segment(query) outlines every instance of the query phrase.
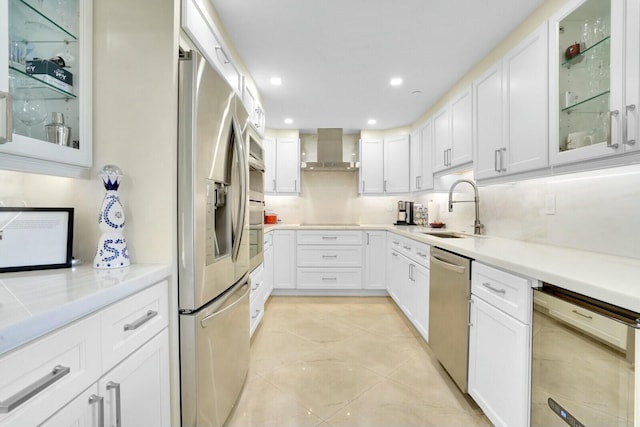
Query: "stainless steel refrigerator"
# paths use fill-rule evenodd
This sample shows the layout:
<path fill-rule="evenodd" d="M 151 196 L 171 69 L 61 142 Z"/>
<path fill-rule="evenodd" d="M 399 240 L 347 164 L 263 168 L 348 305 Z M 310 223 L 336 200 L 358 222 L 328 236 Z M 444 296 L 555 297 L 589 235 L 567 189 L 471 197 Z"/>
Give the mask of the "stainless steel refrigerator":
<path fill-rule="evenodd" d="M 182 427 L 221 426 L 228 417 L 242 389 L 248 369 L 249 353 L 249 291 L 248 184 L 248 162 L 242 136 L 244 124 L 237 117 L 246 117 L 244 107 L 226 82 L 196 50 L 181 54 L 179 69 L 179 139 L 178 162 L 179 308 Z"/>

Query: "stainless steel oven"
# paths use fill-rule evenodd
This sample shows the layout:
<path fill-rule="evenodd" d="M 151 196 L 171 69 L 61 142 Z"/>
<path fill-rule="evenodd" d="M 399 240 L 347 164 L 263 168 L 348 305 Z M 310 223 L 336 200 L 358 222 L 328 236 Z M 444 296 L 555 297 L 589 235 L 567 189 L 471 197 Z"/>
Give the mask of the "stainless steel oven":
<path fill-rule="evenodd" d="M 264 216 L 265 209 L 264 194 L 264 174 L 265 170 L 264 161 L 264 151 L 261 140 L 259 136 L 253 127 L 247 126 L 245 132 L 245 141 L 247 146 L 249 170 L 249 236 L 250 270 L 253 270 L 263 262 Z"/>

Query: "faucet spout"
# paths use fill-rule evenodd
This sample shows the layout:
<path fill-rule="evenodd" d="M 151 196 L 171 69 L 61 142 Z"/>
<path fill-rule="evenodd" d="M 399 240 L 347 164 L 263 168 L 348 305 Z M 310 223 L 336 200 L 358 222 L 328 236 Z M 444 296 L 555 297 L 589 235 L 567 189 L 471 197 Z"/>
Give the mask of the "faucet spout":
<path fill-rule="evenodd" d="M 453 212 L 453 203 L 462 203 L 471 202 L 475 204 L 475 213 L 474 230 L 474 234 L 481 234 L 484 225 L 480 223 L 479 216 L 479 198 L 477 185 L 473 181 L 465 179 L 461 179 L 453 183 L 449 191 L 449 212 Z M 471 185 L 474 191 L 474 200 L 453 200 L 453 191 L 456 186 L 461 183 L 467 183 Z"/>

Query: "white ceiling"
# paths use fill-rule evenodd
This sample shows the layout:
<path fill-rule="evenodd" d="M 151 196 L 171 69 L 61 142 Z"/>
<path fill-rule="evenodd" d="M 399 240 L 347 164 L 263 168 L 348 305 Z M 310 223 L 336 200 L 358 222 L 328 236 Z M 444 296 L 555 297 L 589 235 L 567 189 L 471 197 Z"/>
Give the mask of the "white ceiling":
<path fill-rule="evenodd" d="M 543 2 L 543 0 L 210 0 L 218 13 L 232 41 L 256 83 L 261 94 L 269 128 L 283 129 L 290 128 L 308 132 L 320 127 L 340 127 L 347 132 L 362 129 L 387 129 L 411 124 Z M 405 79 L 400 87 L 390 87 L 389 80 L 396 76 Z M 272 76 L 282 77 L 282 86 L 272 86 L 269 81 Z M 367 125 L 368 118 L 377 118 L 377 125 Z M 283 123 L 287 116 L 295 121 L 290 125 Z"/>

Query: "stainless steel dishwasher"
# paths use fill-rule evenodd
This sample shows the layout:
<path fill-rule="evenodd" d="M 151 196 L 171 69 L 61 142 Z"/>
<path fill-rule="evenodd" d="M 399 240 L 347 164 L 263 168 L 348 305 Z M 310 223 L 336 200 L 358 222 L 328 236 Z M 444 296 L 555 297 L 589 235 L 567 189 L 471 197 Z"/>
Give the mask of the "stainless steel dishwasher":
<path fill-rule="evenodd" d="M 468 355 L 469 334 L 468 330 L 471 268 L 471 260 L 453 253 L 432 246 L 431 250 L 429 322 L 429 345 L 439 361 L 462 391 L 467 393 Z"/>

